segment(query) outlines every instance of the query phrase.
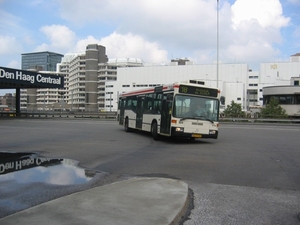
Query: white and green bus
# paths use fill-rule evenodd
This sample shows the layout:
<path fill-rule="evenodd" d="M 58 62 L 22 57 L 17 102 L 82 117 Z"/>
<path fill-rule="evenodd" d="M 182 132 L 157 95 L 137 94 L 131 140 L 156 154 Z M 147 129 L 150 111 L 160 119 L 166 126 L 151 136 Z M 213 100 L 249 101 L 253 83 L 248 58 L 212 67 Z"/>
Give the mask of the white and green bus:
<path fill-rule="evenodd" d="M 159 86 L 125 93 L 122 93 L 119 97 L 117 118 L 120 125 L 124 126 L 126 132 L 135 129 L 150 132 L 156 141 L 160 136 L 179 137 L 184 137 L 192 139 L 199 138 L 218 138 L 219 116 L 219 107 L 220 91 L 216 88 L 206 87 L 203 82 L 195 80 L 191 80 L 187 82 L 179 82 L 168 85 Z"/>

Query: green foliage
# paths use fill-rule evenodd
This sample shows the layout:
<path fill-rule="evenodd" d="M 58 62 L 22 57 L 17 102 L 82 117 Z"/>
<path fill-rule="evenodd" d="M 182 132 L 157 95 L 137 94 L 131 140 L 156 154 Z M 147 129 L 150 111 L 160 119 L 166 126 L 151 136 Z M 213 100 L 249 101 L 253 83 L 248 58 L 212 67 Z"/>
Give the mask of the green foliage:
<path fill-rule="evenodd" d="M 285 110 L 279 105 L 279 101 L 276 99 L 272 97 L 271 96 L 270 102 L 263 108 L 261 110 L 260 116 L 264 118 L 284 118 L 288 117 Z"/>
<path fill-rule="evenodd" d="M 244 117 L 246 116 L 245 112 L 242 111 L 242 107 L 241 104 L 236 103 L 233 101 L 231 101 L 231 105 L 227 105 L 226 110 L 225 108 L 224 113 L 225 117 Z"/>

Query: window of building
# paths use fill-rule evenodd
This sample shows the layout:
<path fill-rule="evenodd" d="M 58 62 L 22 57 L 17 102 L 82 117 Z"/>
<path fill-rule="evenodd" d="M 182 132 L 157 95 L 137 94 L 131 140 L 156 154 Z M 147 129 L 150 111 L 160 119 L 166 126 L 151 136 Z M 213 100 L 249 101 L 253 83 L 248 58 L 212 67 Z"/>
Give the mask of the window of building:
<path fill-rule="evenodd" d="M 256 95 L 257 93 L 257 91 L 255 90 L 251 90 L 253 91 L 249 91 L 248 94 L 252 95 Z"/>
<path fill-rule="evenodd" d="M 300 104 L 300 95 L 295 95 L 295 104 Z"/>

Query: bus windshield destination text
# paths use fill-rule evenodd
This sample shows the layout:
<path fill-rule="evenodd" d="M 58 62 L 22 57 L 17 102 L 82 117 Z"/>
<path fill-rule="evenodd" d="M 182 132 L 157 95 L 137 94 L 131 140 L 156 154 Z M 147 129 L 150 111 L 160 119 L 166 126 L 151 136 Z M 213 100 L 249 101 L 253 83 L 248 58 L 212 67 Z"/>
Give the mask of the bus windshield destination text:
<path fill-rule="evenodd" d="M 188 86 L 184 85 L 180 85 L 179 89 L 179 93 L 191 94 L 198 95 L 214 97 L 217 97 L 218 95 L 218 90 L 216 89 L 212 89 L 200 87 Z"/>

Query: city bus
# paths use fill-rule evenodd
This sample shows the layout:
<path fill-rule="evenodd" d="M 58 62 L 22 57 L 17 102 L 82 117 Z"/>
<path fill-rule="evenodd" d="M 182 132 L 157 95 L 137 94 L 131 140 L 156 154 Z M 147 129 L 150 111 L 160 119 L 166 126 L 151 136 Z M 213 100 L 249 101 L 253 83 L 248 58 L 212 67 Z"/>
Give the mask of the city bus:
<path fill-rule="evenodd" d="M 218 139 L 220 90 L 205 86 L 204 82 L 196 80 L 190 80 L 186 82 L 177 82 L 169 85 L 165 85 L 124 93 L 120 94 L 118 104 L 118 108 L 117 119 L 120 125 L 124 126 L 125 131 L 138 130 L 146 131 L 151 133 L 154 140 L 158 140 L 160 136 L 177 137 L 181 137 L 193 139 L 198 138 L 209 138 Z M 197 105 L 202 107 L 202 113 L 196 113 Z"/>

